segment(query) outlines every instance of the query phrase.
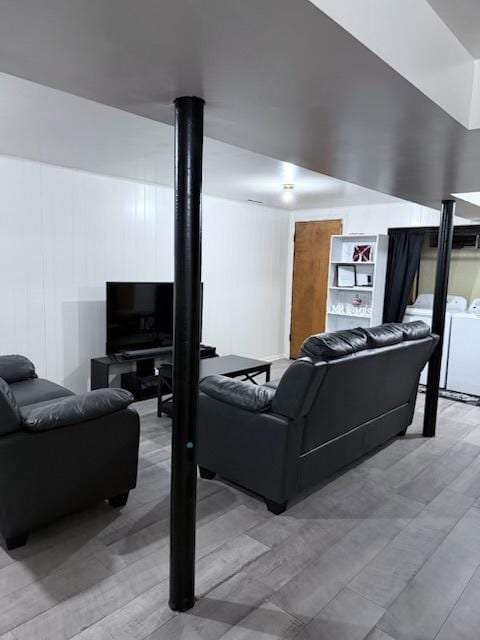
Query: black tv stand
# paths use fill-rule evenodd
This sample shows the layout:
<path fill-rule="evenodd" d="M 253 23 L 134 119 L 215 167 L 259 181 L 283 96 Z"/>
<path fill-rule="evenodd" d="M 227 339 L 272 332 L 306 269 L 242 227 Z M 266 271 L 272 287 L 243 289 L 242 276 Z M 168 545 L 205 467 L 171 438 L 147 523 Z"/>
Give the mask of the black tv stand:
<path fill-rule="evenodd" d="M 155 358 L 151 357 L 153 358 L 146 360 L 136 360 L 136 374 L 141 377 L 155 375 Z"/>
<path fill-rule="evenodd" d="M 146 359 L 136 360 L 136 370 L 133 372 L 125 372 L 121 374 L 121 387 L 131 392 L 134 396 L 136 400 L 141 400 L 153 397 L 158 390 L 157 386 L 159 381 L 158 376 L 155 371 L 155 357 Z M 134 359 L 131 354 L 126 360 L 132 361 Z"/>
<path fill-rule="evenodd" d="M 157 396 L 157 377 L 154 369 L 162 364 L 172 363 L 173 357 L 173 347 L 166 347 L 153 350 L 139 350 L 135 356 L 133 350 L 128 357 L 118 353 L 91 359 L 91 390 L 109 387 L 109 379 L 112 370 L 116 369 L 118 373 L 122 373 L 122 387 L 124 386 L 133 392 L 136 399 L 143 399 Z M 216 357 L 216 347 L 201 345 L 200 350 L 200 358 Z M 136 363 L 136 370 L 131 372 L 131 363 Z"/>

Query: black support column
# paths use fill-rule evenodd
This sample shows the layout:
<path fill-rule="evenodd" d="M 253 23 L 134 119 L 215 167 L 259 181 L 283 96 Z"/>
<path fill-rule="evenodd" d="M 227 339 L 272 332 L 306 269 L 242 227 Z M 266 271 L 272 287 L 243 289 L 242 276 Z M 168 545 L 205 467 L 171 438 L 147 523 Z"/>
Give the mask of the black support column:
<path fill-rule="evenodd" d="M 423 435 L 427 437 L 434 437 L 436 432 L 436 425 L 440 377 L 447 296 L 453 231 L 455 200 L 443 200 L 442 205 L 442 211 L 439 232 L 434 301 L 432 323 L 432 332 L 440 336 L 440 340 L 429 362 L 426 396 L 425 401 Z"/>
<path fill-rule="evenodd" d="M 201 308 L 201 216 L 200 207 L 202 176 L 203 123 L 204 101 L 197 97 L 182 97 L 175 100 L 176 117 L 175 126 L 175 300 L 173 382 L 174 393 L 173 402 L 171 489 L 170 560 L 170 588 L 169 607 L 175 611 L 185 611 L 194 606 L 195 565 L 196 492 L 197 480 L 196 458 Z"/>

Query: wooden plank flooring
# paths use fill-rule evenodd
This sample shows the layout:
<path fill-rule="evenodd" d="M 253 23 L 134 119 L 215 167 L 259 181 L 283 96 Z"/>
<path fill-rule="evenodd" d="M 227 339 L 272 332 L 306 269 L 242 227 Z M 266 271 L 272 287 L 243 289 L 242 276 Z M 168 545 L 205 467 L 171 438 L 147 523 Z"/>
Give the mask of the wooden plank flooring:
<path fill-rule="evenodd" d="M 421 438 L 423 396 L 419 396 L 415 421 L 406 438 L 398 438 L 292 504 L 284 515 L 275 517 L 267 512 L 262 501 L 224 482 L 199 480 L 197 552 L 197 606 L 190 612 L 176 615 L 168 609 L 168 540 L 170 420 L 156 418 L 154 400 L 138 403 L 142 427 L 138 486 L 125 509 L 114 511 L 105 503 L 62 520 L 32 534 L 28 546 L 10 553 L 0 547 L 0 640 L 248 640 L 296 639 L 309 640 L 478 640 L 480 620 L 480 408 L 441 399 L 437 439 Z M 273 375 L 280 374 L 286 362 L 275 363 Z"/>

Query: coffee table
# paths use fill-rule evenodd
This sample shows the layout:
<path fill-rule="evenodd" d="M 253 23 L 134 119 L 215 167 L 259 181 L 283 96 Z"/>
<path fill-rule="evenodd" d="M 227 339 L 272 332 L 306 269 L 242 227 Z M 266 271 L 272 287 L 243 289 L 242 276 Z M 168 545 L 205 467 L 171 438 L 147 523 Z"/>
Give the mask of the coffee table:
<path fill-rule="evenodd" d="M 270 379 L 271 362 L 253 359 L 235 355 L 228 355 L 226 356 L 208 358 L 200 360 L 200 380 L 212 375 L 222 375 L 233 378 L 242 377 L 242 380 L 247 380 L 257 385 L 256 378 L 261 375 L 265 374 L 265 380 L 267 383 Z M 172 364 L 163 364 L 159 370 L 158 393 L 158 401 L 157 414 L 160 418 L 164 412 L 171 417 L 172 411 Z M 163 392 L 167 390 L 166 394 Z"/>

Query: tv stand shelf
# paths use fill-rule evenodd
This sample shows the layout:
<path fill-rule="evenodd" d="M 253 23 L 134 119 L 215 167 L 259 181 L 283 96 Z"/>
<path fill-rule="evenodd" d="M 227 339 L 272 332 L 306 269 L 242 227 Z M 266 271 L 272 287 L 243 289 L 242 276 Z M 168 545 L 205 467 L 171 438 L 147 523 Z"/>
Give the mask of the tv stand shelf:
<path fill-rule="evenodd" d="M 109 387 L 109 379 L 111 374 L 114 369 L 116 373 L 128 373 L 132 376 L 136 375 L 141 383 L 142 379 L 151 379 L 155 368 L 166 363 L 172 363 L 173 357 L 173 347 L 167 347 L 154 350 L 154 354 L 141 351 L 138 356 L 134 356 L 130 351 L 128 357 L 124 357 L 120 354 L 114 354 L 105 356 L 97 357 L 91 359 L 91 390 Z M 217 356 L 215 347 L 205 345 L 201 345 L 200 350 L 200 358 L 207 358 Z M 154 392 L 150 392 L 146 397 L 154 397 L 156 394 L 156 388 Z M 132 363 L 136 363 L 136 372 L 131 370 Z M 135 399 L 145 399 L 140 397 Z"/>

